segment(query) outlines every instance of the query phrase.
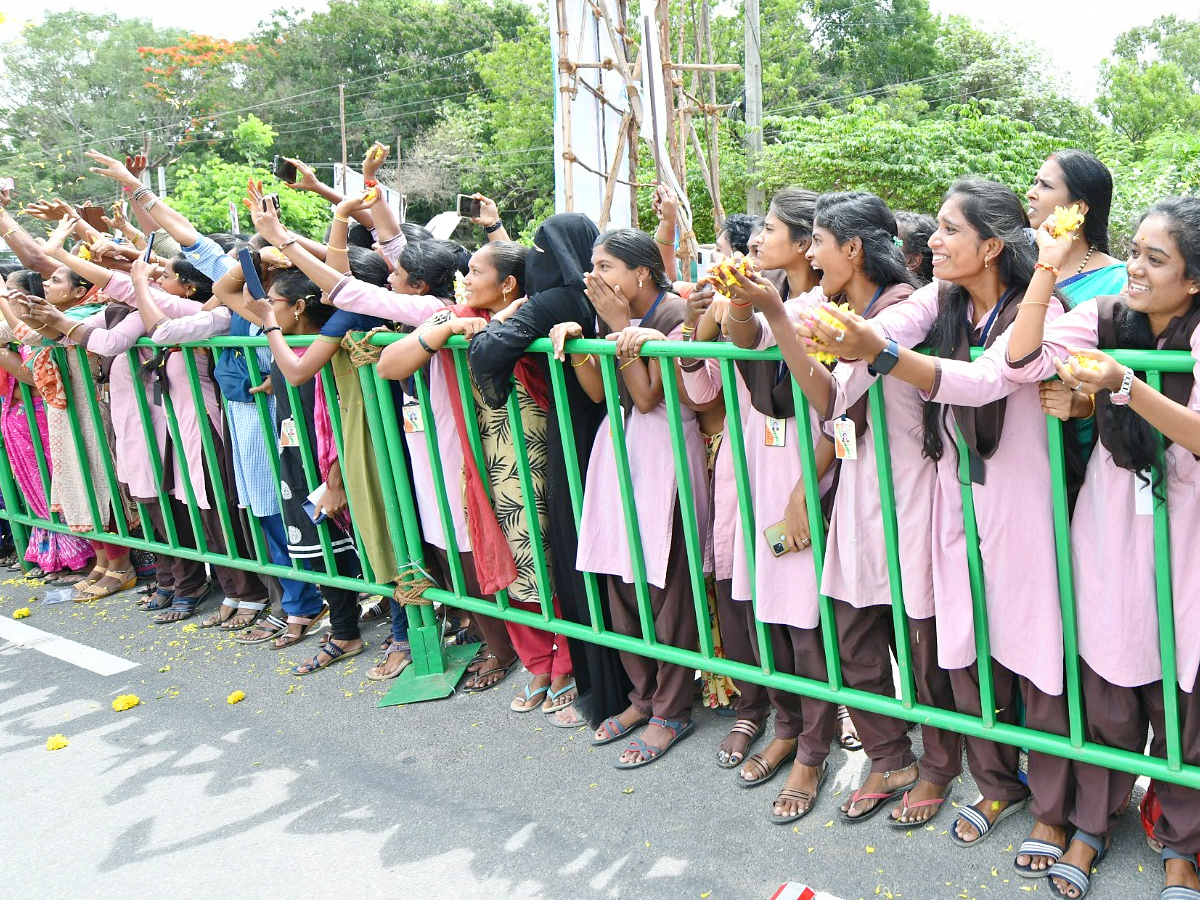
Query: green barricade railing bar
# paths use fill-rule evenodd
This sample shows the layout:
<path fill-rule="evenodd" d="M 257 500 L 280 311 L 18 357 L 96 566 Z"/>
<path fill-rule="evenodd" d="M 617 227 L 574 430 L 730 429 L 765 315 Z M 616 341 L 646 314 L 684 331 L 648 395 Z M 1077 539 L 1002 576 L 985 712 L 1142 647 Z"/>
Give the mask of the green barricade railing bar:
<path fill-rule="evenodd" d="M 476 646 L 446 648 L 430 601 L 558 633 L 568 637 L 929 725 L 1200 788 L 1200 768 L 1182 762 L 1168 510 L 1160 498 L 1153 504 L 1156 595 L 1167 727 L 1165 760 L 1087 742 L 1080 690 L 1077 627 L 1061 425 L 1048 421 L 1055 545 L 1064 634 L 1069 735 L 1058 735 L 998 722 L 994 710 L 987 609 L 967 455 L 960 439 L 961 479 L 982 706 L 979 718 L 918 703 L 911 668 L 898 546 L 896 509 L 881 383 L 872 387 L 870 395 L 900 679 L 899 699 L 846 688 L 842 680 L 830 597 L 818 597 L 828 680 L 818 681 L 776 671 L 766 625 L 756 626 L 761 665 L 749 665 L 715 656 L 708 620 L 702 537 L 697 520 L 678 389 L 672 377 L 663 381 L 690 585 L 701 636 L 697 648 L 669 646 L 656 642 L 612 342 L 578 339 L 568 349 L 599 358 L 610 425 L 596 440 L 612 440 L 622 509 L 625 515 L 641 634 L 621 635 L 605 627 L 603 582 L 594 573 L 583 573 L 587 622 L 568 621 L 555 616 L 550 562 L 541 556 L 543 540 L 516 396 L 507 407 L 531 535 L 540 603 L 537 610 L 513 607 L 504 592 L 489 598 L 470 596 L 450 503 L 462 503 L 457 474 L 445 472 L 436 426 L 430 384 L 424 372 L 413 379 L 446 547 L 449 587 L 430 587 L 405 606 L 414 661 L 379 704 L 390 705 L 450 694 Z M 183 460 L 177 406 L 187 402 L 197 410 L 205 472 L 211 482 L 226 553 L 213 553 L 206 544 L 190 479 L 184 479 L 195 546 L 182 543 L 165 490 L 157 493 L 165 527 L 161 540 L 148 528 L 147 503 L 138 503 L 144 535 L 135 537 L 126 519 L 86 352 L 56 348 L 55 360 L 87 382 L 86 397 L 64 376 L 69 409 L 83 411 L 99 447 L 99 467 L 88 462 L 82 417 L 70 417 L 69 445 L 80 460 L 92 521 L 111 523 L 116 533 L 93 530 L 82 535 L 96 540 L 345 589 L 399 597 L 423 586 L 427 563 L 402 422 L 389 383 L 369 364 L 358 369 L 367 428 L 372 439 L 390 540 L 400 571 L 399 583 L 379 584 L 367 565 L 365 577 L 351 578 L 336 572 L 327 525 L 319 528 L 325 571 L 270 562 L 262 533 L 252 521 L 253 557 L 240 558 L 234 539 L 233 485 L 225 484 L 204 403 L 197 352 L 266 347 L 266 339 L 224 337 L 182 346 L 189 389 L 174 397 L 164 389 L 160 402 L 173 452 Z M 718 359 L 728 422 L 741 422 L 735 359 L 780 360 L 778 351 L 746 351 L 725 343 L 649 342 L 641 355 L 666 361 L 681 357 Z M 793 383 L 801 459 L 818 579 L 824 566 L 825 536 L 808 404 Z M 582 515 L 584 475 L 575 443 L 563 364 L 547 360 L 575 525 Z M 757 533 L 742 428 L 733 427 L 724 446 L 733 457 L 734 479 L 750 581 L 753 586 Z M 25 546 L 32 525 L 64 533 L 70 528 L 55 516 L 38 517 L 20 494 L 10 464 L 0 465 L 0 491 L 18 546 Z M 1163 372 L 1191 371 L 1192 355 L 1180 352 L 1123 351 L 1115 354 L 1120 361 L 1146 373 L 1151 386 L 1158 387 Z M 160 454 L 148 396 L 135 390 L 135 402 L 154 477 L 160 486 L 171 462 Z M 466 411 L 475 407 L 464 339 L 455 337 L 448 346 L 455 354 L 459 396 Z M 297 415 L 297 432 L 309 491 L 320 482 L 314 439 Z M 39 458 L 39 474 L 49 497 L 52 478 L 33 414 L 30 389 L 22 385 L 20 393 Z M 328 404 L 336 446 L 342 447 L 343 425 L 330 372 L 318 401 Z M 468 448 L 484 474 L 488 470 L 476 420 L 468 414 Z M 278 447 L 265 395 L 254 400 L 268 448 Z M 113 508 L 101 509 L 95 489 L 98 477 L 111 492 Z M 245 353 L 252 385 L 264 379 L 254 352 Z M 549 340 L 533 342 L 529 353 L 550 357 Z M 125 354 L 138 380 L 141 359 L 136 347 Z M 287 384 L 272 386 L 298 405 L 298 391 Z M 270 452 L 270 476 L 279 484 L 279 460 Z M 371 341 L 382 346 L 402 336 L 382 333 Z M 298 338 L 289 343 L 306 346 L 313 338 Z"/>

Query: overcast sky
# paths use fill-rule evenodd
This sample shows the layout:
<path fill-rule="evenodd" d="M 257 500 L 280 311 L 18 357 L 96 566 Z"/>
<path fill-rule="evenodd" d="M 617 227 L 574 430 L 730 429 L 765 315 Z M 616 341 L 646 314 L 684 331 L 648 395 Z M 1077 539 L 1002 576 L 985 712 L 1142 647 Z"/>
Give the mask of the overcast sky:
<path fill-rule="evenodd" d="M 1148 23 L 1161 14 L 1172 13 L 1189 18 L 1200 17 L 1200 0 L 1141 0 L 1134 2 L 1111 0 L 1005 0 L 1001 3 L 982 3 L 978 0 L 929 0 L 934 13 L 963 14 L 992 29 L 1003 30 L 1020 39 L 1035 41 L 1047 50 L 1055 65 L 1071 73 L 1068 92 L 1081 100 L 1091 100 L 1095 91 L 1096 69 L 1119 33 L 1133 26 Z M 107 0 L 34 0 L 31 6 L 12 0 L 0 0 L 0 11 L 9 21 L 0 27 L 0 38 L 7 39 L 23 16 L 40 20 L 43 9 L 85 8 L 94 11 L 110 10 L 126 16 L 132 13 L 152 19 L 159 26 L 180 28 L 230 39 L 243 38 L 276 7 L 310 11 L 328 7 L 324 0 L 215 0 L 140 4 Z"/>

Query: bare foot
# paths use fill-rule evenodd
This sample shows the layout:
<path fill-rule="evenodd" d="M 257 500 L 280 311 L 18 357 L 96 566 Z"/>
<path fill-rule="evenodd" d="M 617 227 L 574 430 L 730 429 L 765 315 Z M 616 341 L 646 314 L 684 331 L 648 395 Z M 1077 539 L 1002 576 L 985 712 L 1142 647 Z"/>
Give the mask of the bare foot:
<path fill-rule="evenodd" d="M 1036 821 L 1028 839 L 1051 844 L 1060 847 L 1067 847 L 1070 836 L 1066 828 L 1062 827 L 1049 825 Z M 1056 862 L 1054 858 L 1041 854 L 1019 854 L 1014 861 L 1017 866 L 1035 871 L 1044 871 Z"/>
<path fill-rule="evenodd" d="M 907 792 L 906 797 L 890 814 L 894 820 L 905 824 L 920 825 L 927 822 L 940 811 L 944 803 L 945 784 L 936 784 L 923 779 Z"/>
<path fill-rule="evenodd" d="M 576 710 L 574 706 L 572 705 L 559 710 L 554 714 L 556 723 L 566 726 L 584 725 L 586 723 Z"/>
<path fill-rule="evenodd" d="M 994 824 L 1002 812 L 1015 801 L 981 799 L 971 806 L 985 816 L 990 823 Z M 955 822 L 955 832 L 959 839 L 968 844 L 977 841 L 981 836 L 978 830 L 960 815 Z"/>
<path fill-rule="evenodd" d="M 728 734 L 718 745 L 717 760 L 720 765 L 731 768 L 741 763 L 745 757 L 750 745 L 760 733 L 761 724 L 753 720 L 745 718 L 738 718 Z"/>
<path fill-rule="evenodd" d="M 807 766 L 796 761 L 793 765 L 783 789 L 773 804 L 773 812 L 775 816 L 785 817 L 800 816 L 807 812 L 815 802 L 825 764 L 820 767 Z"/>
<path fill-rule="evenodd" d="M 1073 865 L 1090 876 L 1093 864 L 1098 854 L 1093 847 L 1081 840 L 1072 840 L 1066 851 L 1060 860 L 1061 863 Z M 1077 898 L 1082 895 L 1077 887 L 1064 879 L 1057 876 L 1052 876 L 1052 880 L 1060 893 L 1064 896 L 1070 898 Z"/>
<path fill-rule="evenodd" d="M 571 672 L 554 678 L 550 684 L 550 688 L 541 707 L 543 713 L 547 714 L 567 708 L 574 702 L 578 695 L 575 684 L 575 678 Z"/>
<path fill-rule="evenodd" d="M 787 739 L 775 738 L 760 752 L 751 757 L 741 769 L 739 776 L 744 782 L 751 783 L 764 781 L 771 777 L 777 768 L 796 753 L 796 739 Z"/>

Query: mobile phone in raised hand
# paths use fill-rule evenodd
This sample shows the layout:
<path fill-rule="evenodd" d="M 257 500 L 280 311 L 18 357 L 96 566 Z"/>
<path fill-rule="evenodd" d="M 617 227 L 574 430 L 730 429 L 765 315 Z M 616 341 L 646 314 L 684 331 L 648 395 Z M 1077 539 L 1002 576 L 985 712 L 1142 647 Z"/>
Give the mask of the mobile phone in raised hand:
<path fill-rule="evenodd" d="M 481 200 L 473 195 L 457 194 L 457 211 L 460 216 L 473 219 L 479 217 L 481 210 Z"/>
<path fill-rule="evenodd" d="M 15 180 L 11 177 L 0 178 L 0 192 L 13 190 L 15 186 Z"/>
<path fill-rule="evenodd" d="M 278 193 L 270 193 L 262 196 L 262 208 L 264 212 L 269 208 L 268 203 L 278 213 L 280 209 L 280 199 Z"/>
<path fill-rule="evenodd" d="M 296 184 L 298 177 L 298 171 L 296 166 L 285 158 L 279 155 L 275 155 L 273 161 L 272 170 L 274 175 L 281 180 L 289 184 Z"/>
<path fill-rule="evenodd" d="M 143 260 L 148 263 L 151 261 L 153 253 L 153 245 L 154 239 L 157 233 L 157 229 L 146 236 L 147 246 L 143 256 Z"/>
<path fill-rule="evenodd" d="M 238 250 L 238 256 L 247 289 L 252 297 L 257 300 L 264 300 L 267 296 L 253 259 L 252 251 L 247 246 Z"/>

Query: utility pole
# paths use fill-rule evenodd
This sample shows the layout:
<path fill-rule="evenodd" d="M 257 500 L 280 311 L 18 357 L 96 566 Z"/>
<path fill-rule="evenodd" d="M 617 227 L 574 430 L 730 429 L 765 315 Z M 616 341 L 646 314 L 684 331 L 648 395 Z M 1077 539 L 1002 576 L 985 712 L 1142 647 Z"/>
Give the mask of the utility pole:
<path fill-rule="evenodd" d="M 760 28 L 759 0 L 745 0 L 744 6 L 745 22 L 745 102 L 747 193 L 747 211 L 752 215 L 762 215 L 764 211 L 764 193 L 760 185 L 759 160 L 763 147 L 761 78 L 762 74 Z"/>
<path fill-rule="evenodd" d="M 346 127 L 345 116 L 345 101 L 344 84 L 339 84 L 339 112 L 341 139 L 342 182 L 341 189 L 343 196 L 346 192 L 346 173 L 348 165 L 348 157 Z"/>

